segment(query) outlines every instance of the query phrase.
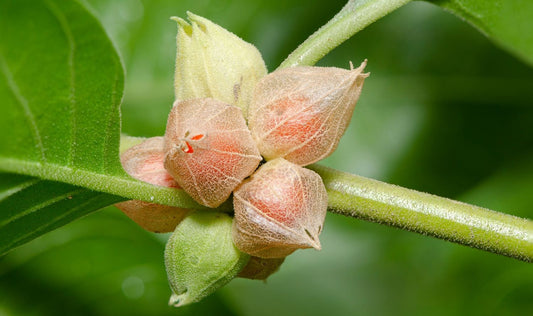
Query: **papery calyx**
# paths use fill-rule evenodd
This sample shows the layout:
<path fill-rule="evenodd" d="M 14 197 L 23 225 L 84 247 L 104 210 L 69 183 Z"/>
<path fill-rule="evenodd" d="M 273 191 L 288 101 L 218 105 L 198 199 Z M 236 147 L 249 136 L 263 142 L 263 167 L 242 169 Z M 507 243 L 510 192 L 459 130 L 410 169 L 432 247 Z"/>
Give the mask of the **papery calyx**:
<path fill-rule="evenodd" d="M 209 97 L 238 106 L 242 110 L 245 117 L 255 84 L 267 73 L 266 67 L 260 53 L 256 48 L 220 26 L 204 18 L 187 12 L 190 23 L 178 17 L 172 17 L 178 24 L 176 65 L 175 76 L 175 99 L 179 101 Z"/>
<path fill-rule="evenodd" d="M 228 199 L 231 193 L 241 182 L 245 178 L 252 174 L 262 159 L 255 143 L 252 139 L 243 116 L 239 108 L 211 98 L 202 98 L 176 102 L 169 115 L 165 136 L 165 168 L 188 194 L 200 204 L 210 207 L 216 207 Z"/>
<path fill-rule="evenodd" d="M 321 249 L 318 237 L 322 230 L 327 210 L 327 192 L 320 176 L 316 173 L 280 158 L 264 163 L 249 179 L 243 182 L 234 193 L 234 207 L 235 215 L 233 227 L 233 240 L 237 247 L 242 251 L 261 258 L 283 258 L 298 249 L 309 248 Z"/>
<path fill-rule="evenodd" d="M 262 155 L 268 160 L 278 158 L 283 158 L 299 165 L 304 166 L 320 160 L 328 156 L 335 150 L 351 119 L 354 108 L 359 98 L 364 81 L 368 74 L 363 73 L 366 61 L 358 68 L 349 70 L 332 67 L 294 67 L 278 70 L 261 79 L 256 86 L 253 98 L 248 111 L 248 121 L 252 136 L 256 142 Z"/>
<path fill-rule="evenodd" d="M 121 155 L 121 162 L 124 169 L 129 175 L 136 179 L 155 185 L 175 188 L 179 189 L 179 185 L 164 168 L 164 141 L 163 137 L 152 137 L 124 151 Z M 171 232 L 192 210 L 147 202 L 138 200 L 131 200 L 114 204 L 118 208 L 139 225 L 149 231 L 158 233 Z"/>

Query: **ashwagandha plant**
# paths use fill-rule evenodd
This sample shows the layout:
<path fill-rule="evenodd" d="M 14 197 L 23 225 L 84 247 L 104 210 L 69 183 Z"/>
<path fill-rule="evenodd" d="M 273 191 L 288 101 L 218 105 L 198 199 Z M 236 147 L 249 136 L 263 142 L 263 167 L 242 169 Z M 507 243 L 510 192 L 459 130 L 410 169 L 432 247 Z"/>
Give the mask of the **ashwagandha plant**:
<path fill-rule="evenodd" d="M 167 246 L 165 259 L 173 294 L 171 303 L 181 305 L 199 300 L 237 276 L 264 279 L 278 268 L 284 257 L 298 248 L 319 247 L 318 235 L 322 229 L 326 206 L 324 196 L 327 191 L 327 209 L 344 215 L 374 221 L 531 262 L 533 258 L 533 225 L 531 221 L 311 164 L 332 153 L 347 125 L 365 77 L 361 68 L 347 70 L 309 67 L 335 47 L 366 26 L 409 1 L 351 1 L 328 23 L 301 45 L 271 74 L 267 75 L 262 59 L 254 47 L 206 19 L 190 14 L 191 23 L 178 19 L 178 52 L 176 66 L 176 103 L 169 117 L 165 138 L 142 140 L 120 135 L 120 108 L 123 80 L 122 65 L 113 47 L 98 23 L 78 1 L 12 1 L 0 3 L 0 90 L 2 115 L 0 119 L 0 254 L 4 253 L 44 233 L 86 214 L 115 203 L 143 227 L 156 232 L 171 231 L 178 225 Z M 530 63 L 533 59 L 532 46 L 515 40 L 510 31 L 500 28 L 502 16 L 492 14 L 498 9 L 516 7 L 520 1 L 434 1 L 465 18 Z M 520 9 L 515 24 L 532 12 L 533 5 L 520 3 L 531 10 Z M 119 143 L 123 150 L 122 165 L 119 159 Z M 64 37 L 54 37 L 58 28 Z M 263 157 L 267 161 L 257 169 Z"/>

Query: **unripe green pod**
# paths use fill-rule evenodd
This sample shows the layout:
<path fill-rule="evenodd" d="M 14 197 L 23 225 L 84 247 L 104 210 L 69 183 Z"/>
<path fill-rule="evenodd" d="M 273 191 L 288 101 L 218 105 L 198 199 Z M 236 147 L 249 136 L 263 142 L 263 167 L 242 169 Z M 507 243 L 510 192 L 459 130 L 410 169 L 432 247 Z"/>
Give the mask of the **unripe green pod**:
<path fill-rule="evenodd" d="M 169 304 L 177 307 L 196 302 L 207 296 L 226 284 L 238 275 L 247 263 L 250 257 L 236 248 L 232 241 L 231 233 L 232 229 L 232 218 L 226 214 L 218 212 L 199 211 L 192 214 L 180 223 L 167 242 L 165 253 L 165 265 L 170 286 L 173 292 Z"/>
<path fill-rule="evenodd" d="M 245 117 L 255 85 L 259 79 L 267 74 L 267 70 L 260 53 L 253 45 L 244 41 L 234 34 L 207 19 L 187 12 L 190 23 L 180 18 L 174 17 L 178 24 L 176 69 L 175 74 L 175 99 L 179 101 L 210 97 L 240 107 Z"/>
<path fill-rule="evenodd" d="M 254 256 L 265 258 L 283 258 L 298 249 L 307 248 L 321 249 L 318 236 L 322 230 L 327 210 L 327 195 L 325 187 L 319 175 L 313 171 L 304 168 L 280 158 L 266 162 L 251 177 L 244 181 L 234 192 L 234 207 L 235 215 L 233 227 L 233 237 L 235 245 L 242 251 Z"/>
<path fill-rule="evenodd" d="M 278 70 L 262 78 L 256 86 L 253 98 L 248 111 L 248 122 L 252 135 L 263 157 L 267 160 L 282 158 L 302 166 L 316 162 L 328 156 L 335 150 L 351 119 L 354 108 L 361 92 L 364 80 L 369 75 L 363 73 L 366 61 L 358 68 L 349 70 L 331 67 L 294 67 Z"/>
<path fill-rule="evenodd" d="M 169 115 L 165 137 L 165 168 L 188 194 L 200 204 L 210 207 L 216 207 L 228 199 L 232 191 L 247 177 L 256 169 L 262 159 L 246 125 L 244 118 L 239 108 L 211 98 L 203 98 L 176 102 Z"/>
<path fill-rule="evenodd" d="M 136 179 L 155 185 L 168 187 L 179 188 L 179 186 L 164 168 L 164 154 L 163 150 L 164 142 L 163 137 L 154 137 L 145 140 L 138 144 L 124 151 L 121 155 L 121 162 L 124 169 L 129 175 Z M 115 204 L 114 205 L 140 226 L 149 231 L 159 233 L 172 232 L 181 220 L 187 216 L 192 210 L 147 202 L 138 200 L 131 200 Z"/>

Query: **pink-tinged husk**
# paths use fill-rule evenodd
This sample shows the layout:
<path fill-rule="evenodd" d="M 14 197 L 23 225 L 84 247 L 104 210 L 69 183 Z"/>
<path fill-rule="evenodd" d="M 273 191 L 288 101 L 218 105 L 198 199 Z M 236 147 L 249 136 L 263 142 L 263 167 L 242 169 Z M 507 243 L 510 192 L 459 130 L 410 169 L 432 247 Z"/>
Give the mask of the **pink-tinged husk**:
<path fill-rule="evenodd" d="M 178 184 L 176 183 L 164 168 L 164 153 L 163 151 L 164 141 L 163 137 L 153 137 L 125 151 L 121 156 L 122 165 L 125 171 L 131 176 L 139 180 L 160 186 L 179 188 Z M 175 228 L 192 210 L 145 202 L 137 200 L 131 200 L 115 204 L 115 206 L 127 215 L 131 219 L 143 228 L 149 231 L 158 233 L 173 232 Z"/>
<path fill-rule="evenodd" d="M 283 258 L 298 249 L 309 248 L 321 249 L 318 237 L 322 229 L 327 209 L 327 195 L 325 187 L 320 176 L 316 173 L 280 158 L 264 163 L 249 179 L 247 179 L 234 192 L 234 206 L 235 216 L 233 226 L 233 241 L 240 250 L 254 256 L 262 258 Z"/>
<path fill-rule="evenodd" d="M 161 233 L 172 232 L 175 228 L 192 210 L 185 209 L 135 200 L 132 200 L 114 204 L 118 208 L 131 219 L 144 229 L 156 233 Z"/>
<path fill-rule="evenodd" d="M 336 148 L 341 137 L 349 125 L 355 105 L 360 95 L 364 80 L 369 74 L 362 73 L 366 64 L 366 59 L 359 68 L 349 70 L 332 67 L 295 67 L 278 70 L 262 78 L 256 86 L 253 98 L 248 111 L 248 121 L 252 136 L 256 142 L 261 153 L 266 160 L 282 158 L 302 166 L 308 165 L 329 156 Z"/>
<path fill-rule="evenodd" d="M 210 98 L 183 101 L 175 103 L 169 115 L 165 137 L 165 168 L 188 194 L 200 204 L 210 207 L 216 207 L 228 199 L 232 191 L 247 177 L 256 169 L 262 159 L 246 125 L 244 118 L 239 108 Z"/>
<path fill-rule="evenodd" d="M 286 257 L 280 258 L 261 258 L 252 256 L 244 268 L 236 277 L 251 279 L 256 280 L 262 280 L 266 281 L 267 278 L 273 274 L 278 271 L 281 265 L 284 261 Z"/>

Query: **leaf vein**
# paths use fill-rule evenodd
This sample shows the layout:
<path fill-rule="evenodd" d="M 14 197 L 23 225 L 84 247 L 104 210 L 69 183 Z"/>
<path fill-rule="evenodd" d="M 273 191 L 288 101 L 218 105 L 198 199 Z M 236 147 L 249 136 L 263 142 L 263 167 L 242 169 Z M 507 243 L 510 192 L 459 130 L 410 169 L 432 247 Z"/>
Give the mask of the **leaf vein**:
<path fill-rule="evenodd" d="M 6 190 L 0 192 L 0 201 L 1 201 L 18 192 L 39 182 L 40 180 L 33 178 L 19 184 L 15 186 L 13 186 Z"/>
<path fill-rule="evenodd" d="M 49 0 L 45 0 L 45 3 L 52 14 L 57 20 L 67 40 L 69 47 L 69 53 L 67 63 L 69 71 L 69 97 L 70 105 L 71 127 L 71 132 L 70 134 L 71 138 L 69 154 L 69 160 L 68 165 L 74 165 L 76 152 L 76 140 L 77 136 L 76 129 L 76 111 L 77 107 L 75 79 L 76 73 L 75 74 L 74 60 L 76 51 L 76 47 L 73 35 L 71 29 L 65 16 L 54 3 Z"/>
<path fill-rule="evenodd" d="M 97 196 L 87 200 L 83 203 L 82 203 L 77 206 L 72 208 L 70 211 L 64 212 L 59 216 L 56 217 L 52 220 L 43 225 L 38 228 L 20 236 L 12 241 L 6 246 L 0 249 L 0 253 L 3 253 L 5 249 L 11 249 L 15 247 L 19 242 L 29 238 L 33 235 L 40 236 L 42 231 L 46 232 L 49 227 L 53 227 L 56 223 L 70 215 L 78 211 L 85 209 L 87 205 L 90 205 L 94 201 L 102 197 L 98 194 Z M 78 190 L 80 194 L 83 190 Z M 52 205 L 53 203 L 49 204 Z"/>
<path fill-rule="evenodd" d="M 7 81 L 8 86 L 11 91 L 20 105 L 23 109 L 24 116 L 30 125 L 34 140 L 36 145 L 40 152 L 41 159 L 41 163 L 45 163 L 46 159 L 44 147 L 41 134 L 37 124 L 37 122 L 26 98 L 22 94 L 18 86 L 15 81 L 11 72 L 3 56 L 0 51 L 0 63 L 3 74 Z"/>
<path fill-rule="evenodd" d="M 14 221 L 30 214 L 43 208 L 58 202 L 75 194 L 83 191 L 85 189 L 76 188 L 76 189 L 68 192 L 64 194 L 56 196 L 40 203 L 36 204 L 29 208 L 19 212 L 13 216 L 4 220 L 0 222 L 0 227 L 3 227 Z"/>
<path fill-rule="evenodd" d="M 117 147 L 111 143 L 112 133 L 113 126 L 114 120 L 113 120 L 115 112 L 120 109 L 120 103 L 122 102 L 117 102 L 117 93 L 119 77 L 119 73 L 117 70 L 115 73 L 115 77 L 113 81 L 113 86 L 111 94 L 111 104 L 113 105 L 108 113 L 106 129 L 103 142 L 103 152 L 104 156 L 103 163 L 103 168 L 104 172 L 110 173 L 112 168 L 111 161 L 113 162 L 117 161 L 118 157 L 113 157 L 113 161 L 109 156 L 113 149 Z"/>

